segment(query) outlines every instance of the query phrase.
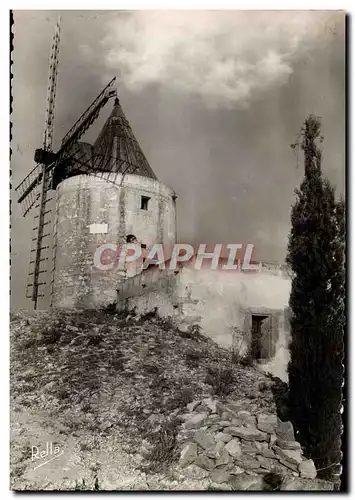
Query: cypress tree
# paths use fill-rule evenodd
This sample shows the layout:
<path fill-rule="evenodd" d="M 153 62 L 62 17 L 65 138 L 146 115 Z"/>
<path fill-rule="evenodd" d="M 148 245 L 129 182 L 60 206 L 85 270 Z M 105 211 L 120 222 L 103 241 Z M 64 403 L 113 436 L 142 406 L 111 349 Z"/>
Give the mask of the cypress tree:
<path fill-rule="evenodd" d="M 310 115 L 303 124 L 297 144 L 303 152 L 304 160 L 304 177 L 300 186 L 296 191 L 297 198 L 291 212 L 291 231 L 289 237 L 287 261 L 292 270 L 292 285 L 290 299 L 291 316 L 290 323 L 291 330 L 290 361 L 288 368 L 289 382 L 289 402 L 290 414 L 296 429 L 298 439 L 304 448 L 306 456 L 314 460 L 319 477 L 333 480 L 338 489 L 341 457 L 341 435 L 342 429 L 341 412 L 343 369 L 342 365 L 344 349 L 343 340 L 345 324 L 345 205 L 343 200 L 336 201 L 334 190 L 328 180 L 323 177 L 321 169 L 322 155 L 318 143 L 322 141 L 320 134 L 321 124 L 317 117 Z"/>

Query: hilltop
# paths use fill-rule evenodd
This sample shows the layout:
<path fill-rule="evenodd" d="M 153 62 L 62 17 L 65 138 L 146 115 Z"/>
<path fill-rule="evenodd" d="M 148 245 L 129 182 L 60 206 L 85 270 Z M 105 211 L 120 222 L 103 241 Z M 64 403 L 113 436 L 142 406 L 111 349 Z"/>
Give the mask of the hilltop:
<path fill-rule="evenodd" d="M 212 425 L 216 432 L 221 428 L 217 413 L 225 419 L 235 417 L 234 425 L 251 425 L 240 421 L 242 412 L 251 415 L 253 420 L 270 416 L 276 420 L 276 409 L 272 389 L 274 380 L 253 366 L 242 364 L 233 358 L 233 354 L 201 335 L 195 326 L 182 332 L 169 321 L 151 314 L 141 317 L 108 311 L 78 311 L 22 312 L 11 314 L 11 489 L 97 489 L 181 489 L 207 489 L 212 486 L 204 474 L 182 472 L 181 451 L 192 436 L 189 419 L 200 419 L 202 431 Z M 46 443 L 51 443 L 63 452 L 61 456 L 42 467 L 37 459 L 32 459 L 32 446 L 45 450 Z M 256 476 L 260 471 L 252 472 L 246 467 L 242 472 Z M 234 413 L 230 405 L 235 404 L 241 411 Z M 202 472 L 207 468 L 195 466 Z"/>

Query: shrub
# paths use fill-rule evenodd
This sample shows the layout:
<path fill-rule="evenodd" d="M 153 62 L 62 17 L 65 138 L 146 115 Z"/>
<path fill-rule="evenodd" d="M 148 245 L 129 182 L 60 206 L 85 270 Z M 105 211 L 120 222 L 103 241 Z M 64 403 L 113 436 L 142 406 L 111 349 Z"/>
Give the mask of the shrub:
<path fill-rule="evenodd" d="M 90 336 L 88 340 L 87 345 L 91 345 L 96 346 L 102 342 L 103 340 L 103 336 L 99 334 L 98 335 L 94 335 Z"/>
<path fill-rule="evenodd" d="M 164 404 L 164 408 L 169 411 L 172 411 L 176 409 L 181 409 L 185 407 L 192 400 L 194 396 L 194 390 L 190 387 L 184 387 L 181 389 L 175 389 L 172 395 L 168 397 Z"/>
<path fill-rule="evenodd" d="M 62 333 L 62 328 L 60 324 L 56 322 L 56 323 L 48 325 L 49 326 L 44 327 L 39 336 L 39 344 L 48 345 L 56 344 L 61 339 Z"/>
<path fill-rule="evenodd" d="M 201 333 L 202 327 L 198 324 L 193 324 L 188 327 L 187 331 L 183 331 L 179 330 L 179 333 L 181 337 L 195 340 L 204 339 L 203 335 Z"/>
<path fill-rule="evenodd" d="M 215 394 L 220 395 L 227 395 L 232 391 L 233 387 L 234 377 L 233 370 L 229 367 L 209 367 L 208 372 L 205 379 L 205 383 L 211 386 L 214 390 Z"/>
<path fill-rule="evenodd" d="M 187 350 L 187 351 L 185 354 L 185 360 L 187 365 L 191 367 L 195 367 L 198 363 L 198 362 L 202 357 L 202 353 L 196 349 L 191 348 Z"/>
<path fill-rule="evenodd" d="M 241 366 L 246 367 L 250 367 L 254 365 L 254 362 L 255 360 L 252 353 L 252 347 L 253 346 L 249 345 L 246 351 L 243 355 L 240 356 L 240 360 L 239 362 Z"/>
<path fill-rule="evenodd" d="M 158 312 L 157 314 L 158 308 L 156 307 L 151 310 L 153 311 L 149 311 L 141 316 L 141 320 L 144 321 L 150 320 L 152 319 L 156 319 L 158 316 Z"/>
<path fill-rule="evenodd" d="M 149 449 L 145 454 L 145 458 L 149 464 L 145 469 L 147 471 L 156 472 L 160 472 L 163 465 L 168 466 L 177 459 L 178 455 L 176 447 L 177 442 L 176 439 L 180 423 L 178 419 L 173 419 L 164 424 L 161 430 L 150 435 L 149 438 L 150 445 Z"/>
<path fill-rule="evenodd" d="M 281 420 L 290 420 L 291 416 L 289 408 L 289 389 L 287 384 L 279 378 L 272 375 L 268 373 L 268 375 L 272 382 L 271 389 L 276 406 L 278 415 Z"/>
<path fill-rule="evenodd" d="M 149 374 L 156 374 L 160 373 L 161 370 L 159 366 L 152 362 L 146 362 L 142 364 L 142 370 Z"/>
<path fill-rule="evenodd" d="M 248 367 L 250 367 L 254 365 L 254 359 L 252 355 L 251 350 L 248 350 L 246 354 L 240 359 L 240 362 L 241 366 Z"/>
<path fill-rule="evenodd" d="M 172 318 L 169 316 L 165 318 L 160 318 L 159 325 L 163 329 L 167 331 L 175 330 L 176 328 Z"/>
<path fill-rule="evenodd" d="M 116 312 L 117 303 L 115 302 L 113 302 L 109 304 L 101 309 L 101 311 L 107 314 L 116 314 L 117 310 Z"/>

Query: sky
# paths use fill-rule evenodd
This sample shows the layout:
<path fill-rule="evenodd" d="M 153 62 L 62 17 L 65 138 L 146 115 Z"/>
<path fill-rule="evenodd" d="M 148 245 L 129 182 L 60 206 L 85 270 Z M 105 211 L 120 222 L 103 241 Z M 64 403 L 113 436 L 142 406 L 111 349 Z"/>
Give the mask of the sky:
<path fill-rule="evenodd" d="M 13 98 L 11 158 L 12 185 L 16 186 L 34 166 L 33 153 L 42 143 L 50 44 L 57 16 L 61 14 L 61 34 L 54 137 L 54 149 L 58 148 L 62 138 L 76 120 L 113 76 L 117 76 L 117 87 L 122 107 L 150 164 L 160 181 L 174 189 L 178 196 L 178 240 L 187 243 L 252 243 L 255 247 L 255 259 L 282 263 L 285 257 L 290 226 L 290 210 L 303 175 L 302 160 L 290 147 L 307 115 L 313 113 L 322 118 L 323 148 L 323 171 L 335 186 L 338 197 L 345 192 L 345 13 L 333 11 L 236 11 L 14 11 L 14 37 L 12 94 Z M 12 206 L 11 299 L 13 308 L 32 307 L 24 296 L 33 214 L 23 218 L 14 196 Z M 83 139 L 93 143 L 113 107 L 109 102 Z"/>

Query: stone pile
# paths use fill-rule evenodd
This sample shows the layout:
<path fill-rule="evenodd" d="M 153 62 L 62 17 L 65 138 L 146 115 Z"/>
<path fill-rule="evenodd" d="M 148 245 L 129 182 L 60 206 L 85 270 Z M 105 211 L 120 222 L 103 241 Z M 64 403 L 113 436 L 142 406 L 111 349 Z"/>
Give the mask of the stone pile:
<path fill-rule="evenodd" d="M 195 401 L 187 405 L 187 413 L 181 416 L 184 423 L 178 437 L 182 447 L 179 464 L 181 482 L 195 480 L 197 489 L 230 490 L 324 490 L 333 489 L 332 483 L 316 479 L 317 474 L 313 461 L 305 458 L 300 445 L 295 439 L 294 430 L 291 422 L 281 422 L 275 414 L 259 413 L 254 415 L 244 409 L 240 403 L 231 401 L 224 404 L 210 398 L 199 401 Z"/>

